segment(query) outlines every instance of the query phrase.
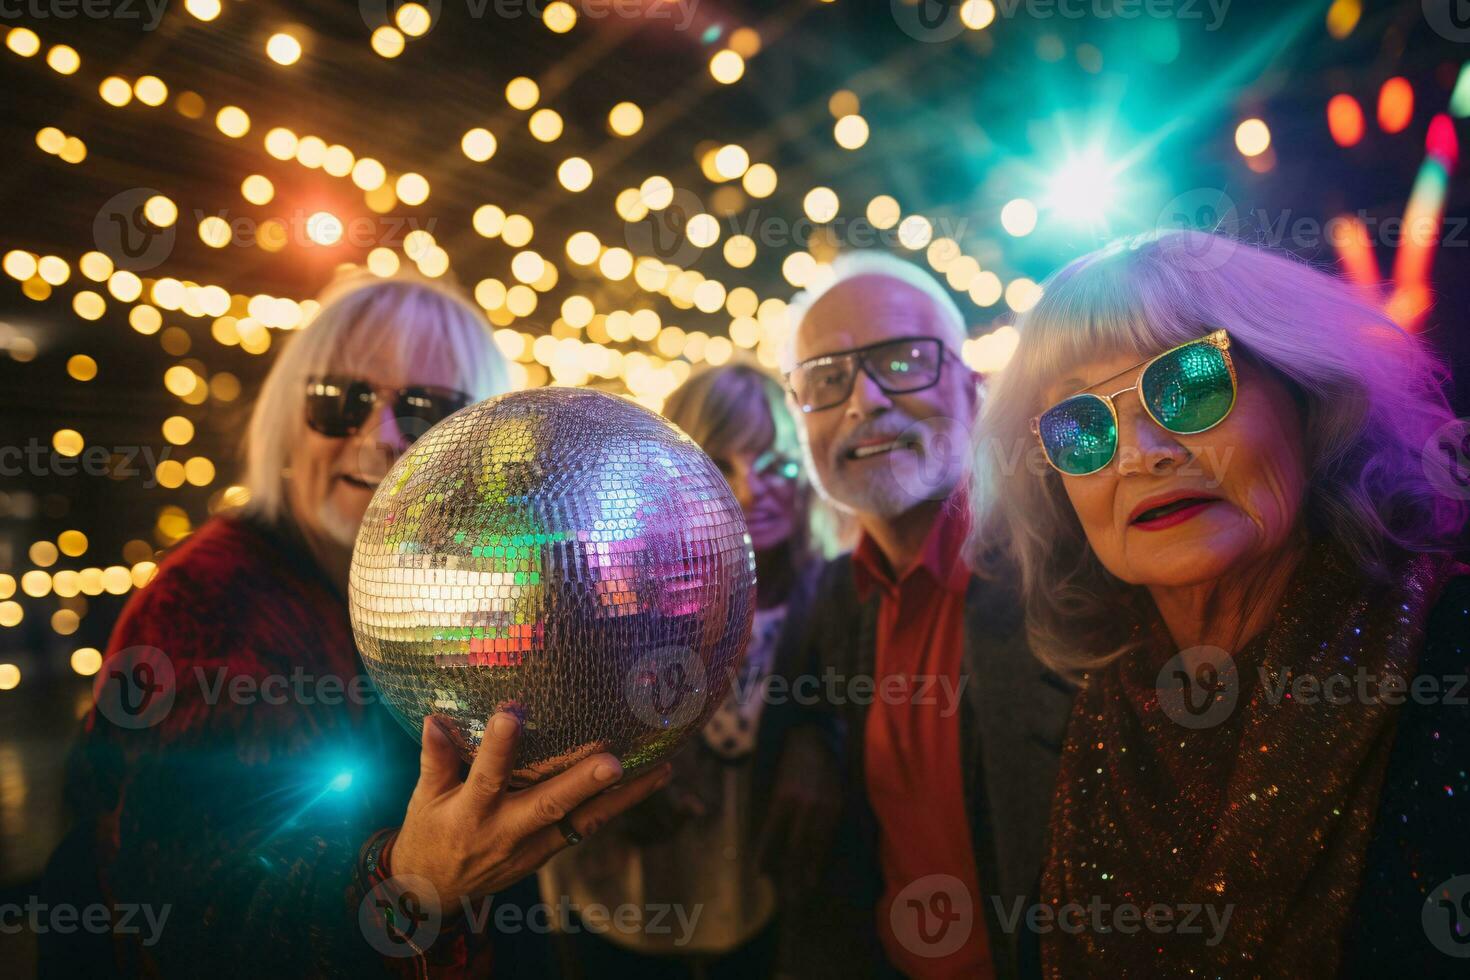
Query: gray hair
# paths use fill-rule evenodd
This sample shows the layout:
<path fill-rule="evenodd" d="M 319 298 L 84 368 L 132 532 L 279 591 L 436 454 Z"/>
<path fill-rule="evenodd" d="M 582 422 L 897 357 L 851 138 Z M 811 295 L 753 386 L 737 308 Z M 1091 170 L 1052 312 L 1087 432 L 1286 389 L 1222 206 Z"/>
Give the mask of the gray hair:
<path fill-rule="evenodd" d="M 791 328 L 788 332 L 781 359 L 782 370 L 789 372 L 796 364 L 796 344 L 797 336 L 810 309 L 820 298 L 842 283 L 865 276 L 884 276 L 901 282 L 923 293 L 933 301 L 946 335 L 943 339 L 960 356 L 967 333 L 964 317 L 947 288 L 925 269 L 892 253 L 876 250 L 843 252 L 831 263 L 829 271 L 819 282 L 794 296 L 788 306 L 788 317 Z"/>
<path fill-rule="evenodd" d="M 1302 517 L 1310 537 L 1332 541 L 1369 575 L 1385 578 L 1395 553 L 1449 551 L 1466 520 L 1465 504 L 1438 490 L 1426 469 L 1423 449 L 1433 433 L 1454 419 L 1443 391 L 1445 371 L 1419 339 L 1402 331 L 1372 297 L 1290 255 L 1195 231 L 1168 231 L 1120 242 L 1076 260 L 1047 279 L 1041 300 L 1020 319 L 1020 345 L 996 384 L 977 430 L 979 459 L 970 496 L 977 513 L 972 540 L 975 557 L 1003 549 L 1008 566 L 1018 569 L 1032 647 L 1040 659 L 1059 670 L 1095 669 L 1135 648 L 1130 632 L 1151 607 L 1140 589 L 1113 578 L 1093 554 L 1060 480 L 1047 466 L 1022 465 L 1023 447 L 1035 447 L 1029 420 L 1044 409 L 1043 392 L 1068 369 L 1093 357 L 1124 353 L 1142 358 L 1196 339 L 1215 326 L 1228 329 L 1234 353 L 1282 379 L 1297 401 L 1304 426 L 1308 491 Z"/>
<path fill-rule="evenodd" d="M 333 373 L 352 374 L 382 357 L 395 357 L 403 364 L 442 357 L 458 371 L 457 387 L 478 401 L 510 389 L 506 362 L 481 311 L 453 288 L 428 280 L 404 276 L 384 279 L 355 272 L 331 283 L 321 295 L 321 308 L 309 325 L 291 338 L 277 357 L 254 404 L 243 448 L 245 460 L 244 484 L 250 495 L 243 511 L 274 523 L 283 517 L 286 505 L 286 469 L 291 449 L 304 434 L 307 379 Z"/>

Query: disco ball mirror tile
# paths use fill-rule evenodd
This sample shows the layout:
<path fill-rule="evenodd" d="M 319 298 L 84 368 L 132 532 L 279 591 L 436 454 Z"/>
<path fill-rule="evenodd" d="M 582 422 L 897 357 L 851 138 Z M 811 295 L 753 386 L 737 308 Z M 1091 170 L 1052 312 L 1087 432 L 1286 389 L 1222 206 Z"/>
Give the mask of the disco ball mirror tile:
<path fill-rule="evenodd" d="M 366 668 L 386 704 L 415 738 L 429 713 L 449 719 L 466 760 L 479 748 L 488 717 L 498 709 L 514 710 L 524 725 L 512 783 L 528 786 L 600 750 L 614 753 L 629 772 L 648 767 L 701 727 L 723 698 L 748 641 L 754 609 L 754 556 L 741 510 L 712 460 L 676 427 L 630 400 L 587 389 L 543 388 L 504 395 L 462 410 L 431 429 L 400 458 L 376 491 L 359 532 L 351 565 L 349 593 L 353 627 Z"/>

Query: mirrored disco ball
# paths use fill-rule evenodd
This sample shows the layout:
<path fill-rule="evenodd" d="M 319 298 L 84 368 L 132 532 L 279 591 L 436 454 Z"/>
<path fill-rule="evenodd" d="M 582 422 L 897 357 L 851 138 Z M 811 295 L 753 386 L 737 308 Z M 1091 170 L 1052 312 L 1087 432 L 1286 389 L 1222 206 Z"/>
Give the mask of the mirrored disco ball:
<path fill-rule="evenodd" d="M 359 532 L 351 565 L 349 596 L 353 627 L 366 669 L 389 708 L 416 739 L 428 713 L 448 718 L 466 760 L 479 748 L 489 715 L 504 708 L 518 713 L 524 727 L 512 784 L 533 784 L 600 750 L 612 752 L 630 773 L 652 764 L 701 727 L 723 698 L 749 638 L 754 608 L 754 556 L 741 510 L 712 460 L 676 427 L 630 400 L 587 389 L 543 388 L 505 395 L 464 409 L 432 428 L 401 457 L 377 489 Z"/>

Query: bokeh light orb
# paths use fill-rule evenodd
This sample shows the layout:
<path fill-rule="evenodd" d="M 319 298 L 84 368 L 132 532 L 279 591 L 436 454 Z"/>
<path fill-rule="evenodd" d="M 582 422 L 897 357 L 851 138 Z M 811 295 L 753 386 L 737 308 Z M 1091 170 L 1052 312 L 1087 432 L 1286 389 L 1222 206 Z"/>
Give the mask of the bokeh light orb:
<path fill-rule="evenodd" d="M 630 400 L 589 389 L 551 387 L 507 394 L 464 409 L 424 434 L 387 474 L 372 499 L 357 539 L 348 583 L 352 621 L 366 670 L 391 711 L 416 739 L 426 715 L 440 716 L 466 759 L 474 757 L 492 713 L 510 709 L 524 727 L 512 778 L 517 787 L 538 782 L 597 752 L 612 752 L 631 774 L 658 761 L 701 727 L 724 697 L 749 639 L 755 600 L 754 554 L 740 508 L 714 463 L 678 428 Z"/>

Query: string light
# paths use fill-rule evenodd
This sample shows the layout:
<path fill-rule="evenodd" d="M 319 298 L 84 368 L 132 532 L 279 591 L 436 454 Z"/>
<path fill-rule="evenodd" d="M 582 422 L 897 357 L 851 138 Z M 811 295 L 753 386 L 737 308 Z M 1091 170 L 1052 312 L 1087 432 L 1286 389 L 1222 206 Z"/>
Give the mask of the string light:
<path fill-rule="evenodd" d="M 302 47 L 300 41 L 290 33 L 282 32 L 273 35 L 268 39 L 266 48 L 267 54 L 271 60 L 282 66 L 291 66 L 298 62 L 302 54 Z"/>
<path fill-rule="evenodd" d="M 370 38 L 370 46 L 375 53 L 384 58 L 389 59 L 398 57 L 403 51 L 406 45 L 404 34 L 394 27 L 385 25 L 374 30 Z"/>

